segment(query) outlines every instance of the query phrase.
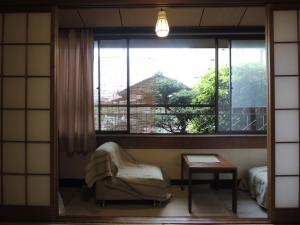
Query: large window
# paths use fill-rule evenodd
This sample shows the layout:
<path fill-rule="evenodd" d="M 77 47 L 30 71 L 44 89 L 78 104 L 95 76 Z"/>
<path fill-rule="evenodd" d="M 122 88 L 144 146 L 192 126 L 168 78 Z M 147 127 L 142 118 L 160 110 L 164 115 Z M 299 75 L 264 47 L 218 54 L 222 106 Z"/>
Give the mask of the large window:
<path fill-rule="evenodd" d="M 100 133 L 120 133 L 143 134 L 147 133 L 160 134 L 205 134 L 228 133 L 262 133 L 266 131 L 266 87 L 265 50 L 263 41 L 251 40 L 244 41 L 236 40 L 194 39 L 134 40 L 95 40 L 94 57 L 94 98 L 95 128 Z"/>

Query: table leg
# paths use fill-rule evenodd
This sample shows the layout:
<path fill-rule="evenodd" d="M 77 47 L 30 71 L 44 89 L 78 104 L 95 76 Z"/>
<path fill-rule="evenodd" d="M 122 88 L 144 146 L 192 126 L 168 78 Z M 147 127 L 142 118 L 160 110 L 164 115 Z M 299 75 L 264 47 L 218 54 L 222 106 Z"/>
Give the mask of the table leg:
<path fill-rule="evenodd" d="M 219 178 L 219 173 L 217 172 L 215 173 L 214 174 L 214 179 L 213 186 L 212 187 L 216 190 L 218 190 Z"/>
<path fill-rule="evenodd" d="M 233 174 L 232 183 L 232 210 L 235 214 L 237 211 L 237 170 L 236 170 L 231 174 Z"/>
<path fill-rule="evenodd" d="M 189 181 L 188 186 L 188 207 L 189 213 L 192 213 L 192 172 L 190 168 L 188 173 L 189 175 L 188 179 L 189 179 L 188 183 Z"/>
<path fill-rule="evenodd" d="M 181 156 L 181 190 L 184 190 L 184 186 L 183 181 L 184 183 L 184 158 L 182 154 Z"/>

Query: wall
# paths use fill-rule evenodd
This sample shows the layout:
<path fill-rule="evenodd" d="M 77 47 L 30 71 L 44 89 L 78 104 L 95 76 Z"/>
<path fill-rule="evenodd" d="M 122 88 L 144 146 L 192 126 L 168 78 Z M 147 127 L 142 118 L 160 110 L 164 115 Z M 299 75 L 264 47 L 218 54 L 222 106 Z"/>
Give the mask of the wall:
<path fill-rule="evenodd" d="M 189 152 L 198 153 L 217 153 L 221 155 L 226 159 L 230 161 L 235 164 L 238 168 L 239 178 L 246 173 L 247 169 L 255 166 L 266 165 L 267 159 L 267 149 L 229 149 L 207 150 L 204 149 L 200 150 L 192 149 L 194 150 L 167 149 L 132 149 L 128 151 L 138 160 L 142 162 L 155 164 L 161 166 L 163 169 L 171 179 L 180 179 L 180 157 L 181 153 Z M 70 158 L 64 153 L 60 153 L 60 178 L 84 178 L 84 171 L 85 165 L 88 160 L 88 156 L 74 156 Z"/>

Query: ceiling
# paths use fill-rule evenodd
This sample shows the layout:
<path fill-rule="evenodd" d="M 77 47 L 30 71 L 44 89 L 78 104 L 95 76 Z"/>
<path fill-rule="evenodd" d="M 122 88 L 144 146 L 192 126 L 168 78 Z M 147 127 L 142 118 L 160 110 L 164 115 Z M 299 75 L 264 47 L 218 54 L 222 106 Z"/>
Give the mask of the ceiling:
<path fill-rule="evenodd" d="M 265 18 L 265 7 L 225 7 L 211 8 L 189 7 L 179 8 L 173 7 L 175 8 L 164 8 L 167 13 L 168 22 L 171 27 L 200 27 L 215 26 L 238 27 L 245 27 L 264 26 Z M 83 9 L 61 9 L 59 12 L 59 19 L 60 27 L 65 28 L 101 28 L 114 27 L 118 28 L 123 27 L 154 27 L 157 17 L 157 13 L 161 8 L 85 8 Z"/>

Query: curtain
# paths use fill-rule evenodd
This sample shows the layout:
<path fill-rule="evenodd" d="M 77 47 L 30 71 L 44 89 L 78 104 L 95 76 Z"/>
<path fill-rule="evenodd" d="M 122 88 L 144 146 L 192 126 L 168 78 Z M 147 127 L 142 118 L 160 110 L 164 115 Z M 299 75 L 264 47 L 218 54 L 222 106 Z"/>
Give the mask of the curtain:
<path fill-rule="evenodd" d="M 69 155 L 78 154 L 86 154 L 95 150 L 95 144 L 96 140 L 94 126 L 93 93 L 93 35 L 91 30 L 81 30 L 77 29 L 75 30 L 61 30 L 59 35 L 59 73 L 57 77 L 57 87 L 58 119 L 59 145 L 60 151 L 66 151 Z"/>

